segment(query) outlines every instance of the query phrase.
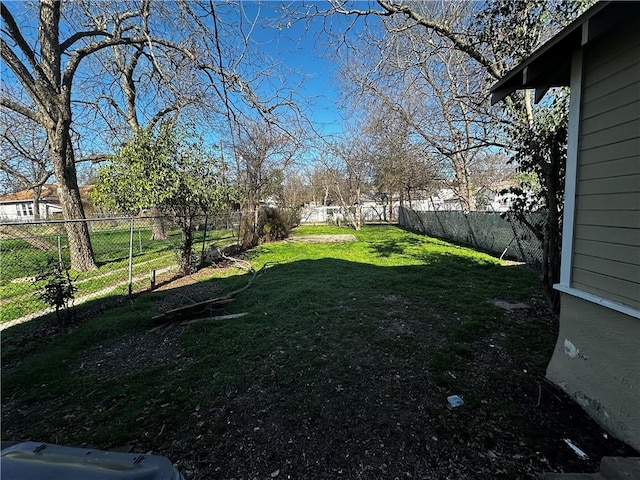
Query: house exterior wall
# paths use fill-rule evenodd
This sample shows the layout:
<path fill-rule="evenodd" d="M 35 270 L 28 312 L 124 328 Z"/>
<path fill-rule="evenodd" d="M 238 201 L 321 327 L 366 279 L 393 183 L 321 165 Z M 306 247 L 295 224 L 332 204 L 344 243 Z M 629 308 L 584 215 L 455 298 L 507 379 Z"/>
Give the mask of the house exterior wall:
<path fill-rule="evenodd" d="M 571 287 L 635 308 L 640 310 L 640 30 L 632 29 L 623 32 L 617 31 L 591 46 L 587 45 L 584 52 L 580 121 L 580 140 L 578 154 L 573 254 L 571 269 Z"/>
<path fill-rule="evenodd" d="M 17 201 L 15 202 L 6 202 L 0 203 L 0 221 L 15 222 L 30 222 L 35 220 L 33 202 L 27 201 Z M 46 202 L 41 202 L 39 205 L 39 219 L 44 220 L 49 218 L 54 214 L 58 214 L 62 212 L 60 205 L 53 205 Z"/>
<path fill-rule="evenodd" d="M 561 317 L 558 340 L 546 374 L 547 378 L 567 392 L 597 421 L 615 436 L 640 450 L 640 320 L 564 293 L 561 300 Z"/>
<path fill-rule="evenodd" d="M 570 119 L 570 129 L 577 126 L 576 147 L 568 156 L 567 179 L 564 237 L 568 244 L 563 243 L 563 270 L 567 272 L 557 287 L 562 292 L 559 335 L 546 376 L 566 391 L 594 418 L 613 434 L 636 448 L 640 448 L 640 33 L 630 22 L 604 34 L 575 54 L 572 73 L 572 107 L 577 106 L 578 114 Z M 574 180 L 575 190 L 569 187 Z"/>

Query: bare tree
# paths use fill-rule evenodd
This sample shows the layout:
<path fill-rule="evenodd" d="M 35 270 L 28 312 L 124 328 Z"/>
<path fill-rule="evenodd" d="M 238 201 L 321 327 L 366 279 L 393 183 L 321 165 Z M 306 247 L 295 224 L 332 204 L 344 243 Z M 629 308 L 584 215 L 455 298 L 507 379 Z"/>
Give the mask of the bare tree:
<path fill-rule="evenodd" d="M 2 153 L 0 160 L 0 168 L 4 177 L 4 182 L 10 190 L 33 190 L 33 210 L 35 219 L 40 219 L 40 202 L 42 189 L 53 174 L 52 167 L 49 156 L 46 135 L 40 126 L 31 120 L 10 110 L 4 108 L 0 110 L 0 149 Z"/>
<path fill-rule="evenodd" d="M 421 38 L 419 45 L 438 45 L 461 54 L 470 64 L 478 68 L 477 84 L 487 92 L 490 84 L 503 76 L 510 67 L 527 55 L 538 45 L 589 6 L 590 2 L 535 1 L 527 2 L 513 2 L 506 0 L 484 3 L 464 2 L 418 2 L 394 0 L 380 0 L 367 2 L 364 7 L 361 3 L 338 0 L 330 0 L 331 8 L 325 11 L 308 7 L 306 14 L 317 15 L 340 14 L 351 18 L 353 23 L 361 19 L 377 19 L 384 30 L 381 36 L 385 39 L 402 36 L 411 37 L 414 32 Z M 555 136 L 553 130 L 560 122 L 535 122 L 535 115 L 566 116 L 567 112 L 555 107 L 563 101 L 533 107 L 531 92 L 513 94 L 506 103 L 507 107 L 497 115 L 502 115 L 500 127 L 512 138 L 523 139 L 516 152 L 511 151 L 520 171 L 537 175 L 540 186 L 540 196 L 548 210 L 548 218 L 543 228 L 533 227 L 533 233 L 543 240 L 543 287 L 554 312 L 559 309 L 559 294 L 552 288 L 559 278 L 559 267 L 562 203 L 562 190 L 564 170 L 563 149 L 556 148 L 546 141 L 552 139 L 561 140 L 561 136 Z M 531 149 L 532 145 L 544 146 L 546 152 L 536 152 Z M 504 144 L 512 143 L 508 139 Z M 339 38 L 344 38 L 343 31 Z M 482 104 L 488 103 L 486 98 Z"/>
<path fill-rule="evenodd" d="M 332 181 L 326 170 L 328 163 L 324 157 L 321 156 L 316 158 L 307 173 L 307 180 L 309 187 L 311 190 L 311 202 L 315 205 L 327 206 L 337 204 L 338 203 L 331 189 Z"/>
<path fill-rule="evenodd" d="M 258 218 L 260 204 L 268 184 L 272 182 L 274 176 L 285 170 L 292 163 L 300 145 L 298 140 L 269 123 L 258 120 L 253 121 L 247 120 L 241 126 L 240 139 L 235 149 L 239 185 L 243 188 L 245 197 L 243 206 L 243 210 L 249 215 L 243 223 L 240 234 L 241 243 L 245 246 L 253 246 L 257 244 L 259 232 L 257 232 Z"/>
<path fill-rule="evenodd" d="M 281 193 L 280 202 L 285 208 L 294 209 L 299 209 L 300 207 L 313 201 L 313 193 L 308 184 L 305 176 L 296 166 L 284 172 L 284 179 Z"/>
<path fill-rule="evenodd" d="M 432 192 L 438 184 L 438 167 L 411 132 L 410 126 L 387 109 L 381 109 L 369 108 L 366 119 L 365 134 L 371 144 L 374 181 L 380 200 L 387 204 L 388 211 L 384 215 L 384 219 L 394 220 L 394 201 L 397 197 L 400 207 L 408 204 L 411 209 L 413 200 Z"/>
<path fill-rule="evenodd" d="M 46 132 L 64 216 L 68 219 L 83 219 L 84 215 L 79 195 L 72 129 L 74 117 L 75 85 L 79 79 L 97 83 L 98 90 L 104 86 L 103 77 L 92 77 L 83 69 L 96 54 L 127 45 L 119 66 L 124 68 L 122 87 L 126 103 L 135 98 L 135 87 L 127 73 L 136 67 L 137 59 L 146 58 L 153 66 L 152 72 L 163 80 L 165 87 L 175 71 L 173 67 L 187 63 L 191 66 L 189 73 L 191 81 L 182 81 L 182 86 L 199 85 L 202 98 L 218 98 L 217 110 L 224 113 L 228 121 L 228 132 L 234 130 L 239 116 L 250 109 L 266 121 L 273 122 L 277 113 L 283 109 L 296 110 L 291 97 L 278 91 L 265 99 L 260 96 L 269 90 L 261 83 L 259 96 L 250 84 L 269 77 L 269 69 L 247 69 L 250 78 L 245 79 L 239 68 L 248 56 L 245 14 L 229 5 L 229 11 L 237 15 L 238 20 L 227 25 L 222 23 L 218 15 L 219 3 L 203 1 L 165 3 L 146 0 L 97 5 L 87 1 L 62 3 L 58 0 L 42 0 L 37 10 L 38 34 L 33 36 L 30 24 L 19 25 L 6 3 L 2 3 L 1 14 L 4 25 L 2 32 L 2 59 L 28 96 L 30 103 L 18 101 L 2 92 L 0 104 L 38 123 Z M 67 226 L 73 267 L 82 271 L 96 266 L 85 222 L 68 222 Z M 132 115 L 133 109 L 120 106 L 129 128 L 142 123 Z M 237 27 L 237 36 L 225 34 Z"/>
<path fill-rule="evenodd" d="M 331 187 L 348 224 L 356 230 L 360 229 L 362 225 L 362 194 L 370 192 L 373 173 L 372 165 L 373 155 L 369 144 L 361 135 L 357 135 L 351 126 L 352 131 L 346 134 L 343 138 L 336 140 L 332 146 L 332 157 L 326 161 L 325 171 L 331 181 Z"/>
<path fill-rule="evenodd" d="M 354 53 L 360 61 L 344 64 L 343 73 L 352 108 L 382 117 L 393 130 L 388 132 L 389 142 L 398 147 L 400 131 L 406 137 L 405 142 L 420 143 L 422 154 L 438 165 L 439 176 L 443 183 L 453 190 L 465 211 L 474 210 L 476 187 L 471 180 L 475 171 L 486 157 L 483 153 L 487 148 L 496 146 L 495 127 L 497 120 L 484 100 L 487 95 L 477 67 L 460 52 L 443 43 L 441 39 L 426 39 L 421 31 L 407 27 L 402 19 L 386 18 L 382 32 L 391 32 L 386 35 L 372 28 L 371 39 L 362 51 Z M 463 18 L 468 14 L 463 3 L 448 6 L 448 14 L 452 19 Z"/>
<path fill-rule="evenodd" d="M 144 1 L 139 10 L 125 4 L 125 10 L 110 12 L 109 18 L 105 16 L 85 30 L 73 31 L 67 39 L 61 39 L 60 27 L 62 11 L 60 2 L 56 0 L 41 0 L 39 5 L 37 38 L 26 37 L 5 2 L 0 8 L 4 25 L 1 41 L 1 54 L 3 62 L 7 65 L 28 96 L 32 104 L 17 101 L 4 95 L 0 96 L 0 104 L 30 119 L 43 127 L 47 135 L 49 153 L 58 185 L 58 192 L 65 220 L 81 219 L 85 217 L 78 186 L 74 150 L 71 134 L 71 127 L 73 119 L 71 103 L 74 79 L 83 59 L 101 50 L 115 45 L 145 42 L 144 21 L 149 16 L 149 1 Z M 66 222 L 65 226 L 68 236 L 72 268 L 83 270 L 96 268 L 87 225 L 83 222 Z M 132 22 L 139 19 L 138 25 Z"/>

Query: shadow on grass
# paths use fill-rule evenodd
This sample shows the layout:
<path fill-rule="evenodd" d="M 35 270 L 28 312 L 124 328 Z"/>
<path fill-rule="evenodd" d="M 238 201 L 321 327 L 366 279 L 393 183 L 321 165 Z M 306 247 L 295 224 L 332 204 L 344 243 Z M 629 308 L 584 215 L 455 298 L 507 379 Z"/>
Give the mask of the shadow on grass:
<path fill-rule="evenodd" d="M 388 239 L 375 242 L 370 247 L 371 252 L 381 257 L 389 257 L 393 255 L 401 255 L 406 253 L 408 247 L 419 245 L 423 243 L 420 239 L 413 237 L 408 237 L 401 240 L 395 239 Z"/>
<path fill-rule="evenodd" d="M 143 294 L 88 319 L 64 335 L 37 336 L 37 323 L 9 328 L 2 335 L 3 376 L 3 439 L 29 438 L 75 445 L 84 443 L 101 448 L 132 443 L 136 450 L 164 454 L 195 472 L 198 478 L 267 477 L 276 470 L 293 478 L 393 478 L 397 476 L 444 478 L 453 473 L 474 478 L 474 473 L 499 468 L 514 479 L 526 463 L 527 468 L 570 467 L 555 452 L 563 426 L 555 416 L 545 420 L 543 409 L 558 409 L 551 395 L 544 396 L 543 403 L 534 416 L 536 382 L 556 340 L 549 333 L 536 361 L 530 376 L 517 375 L 522 365 L 508 351 L 513 321 L 487 301 L 492 298 L 527 299 L 535 290 L 536 276 L 533 272 L 443 253 L 430 255 L 428 265 L 385 267 L 336 259 L 305 260 L 279 264 L 268 269 L 222 313 L 249 312 L 246 317 L 228 321 L 211 320 L 150 334 L 151 316 L 181 304 L 218 296 L 246 284 L 248 275 L 218 278 L 202 284 Z M 466 408 L 452 414 L 444 408 L 444 400 L 451 392 L 465 396 Z M 416 242 L 391 242 L 378 248 L 381 256 L 404 253 Z M 522 317 L 516 324 L 541 323 L 540 317 Z M 444 453 L 457 460 L 455 468 L 441 460 Z M 482 457 L 489 448 L 501 453 L 499 458 Z M 498 364 L 504 371 L 501 376 L 490 375 Z M 602 434 L 593 426 L 592 440 Z M 487 350 L 490 341 L 501 349 Z M 510 378 L 507 389 L 501 381 Z"/>

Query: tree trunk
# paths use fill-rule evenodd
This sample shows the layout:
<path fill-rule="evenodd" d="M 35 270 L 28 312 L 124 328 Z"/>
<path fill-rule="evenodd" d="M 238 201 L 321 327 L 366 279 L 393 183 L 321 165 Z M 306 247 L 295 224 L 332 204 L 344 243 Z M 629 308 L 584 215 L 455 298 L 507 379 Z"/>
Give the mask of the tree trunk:
<path fill-rule="evenodd" d="M 260 207 L 259 202 L 259 192 L 255 189 L 250 187 L 247 197 L 247 206 L 240 227 L 240 236 L 239 234 L 241 245 L 245 248 L 251 248 L 259 244 L 258 220 Z"/>
<path fill-rule="evenodd" d="M 458 156 L 450 158 L 454 167 L 455 181 L 454 189 L 460 203 L 463 211 L 470 211 L 475 210 L 475 205 L 467 172 L 464 163 L 464 159 Z"/>
<path fill-rule="evenodd" d="M 62 209 L 64 220 L 78 220 L 86 218 L 84 212 L 77 181 L 73 151 L 69 134 L 69 123 L 58 122 L 55 128 L 48 128 L 47 132 L 49 143 L 49 150 L 53 163 L 57 183 L 59 199 Z M 87 223 L 83 221 L 75 222 L 65 222 L 65 229 L 67 234 L 70 252 L 71 268 L 80 271 L 85 271 L 97 268 L 91 243 Z"/>
<path fill-rule="evenodd" d="M 165 240 L 168 236 L 166 230 L 166 226 L 164 217 L 162 217 L 160 210 L 156 207 L 152 207 L 150 210 L 150 214 L 152 217 L 152 231 L 151 240 Z"/>
<path fill-rule="evenodd" d="M 43 107 L 39 113 L 47 134 L 49 145 L 49 153 L 53 164 L 58 190 L 58 194 L 65 220 L 85 219 L 77 181 L 74 153 L 70 133 L 72 115 L 71 110 L 71 97 L 70 84 L 61 85 L 61 61 L 62 55 L 59 38 L 60 2 L 53 0 L 42 0 L 40 4 L 40 15 L 39 36 L 41 56 L 40 66 L 46 80 L 38 78 L 34 86 Z M 65 222 L 65 228 L 67 233 L 71 260 L 71 268 L 84 271 L 97 268 L 95 262 L 88 229 L 86 222 Z"/>
<path fill-rule="evenodd" d="M 191 273 L 192 264 L 191 259 L 193 243 L 193 229 L 192 222 L 188 220 L 188 223 L 185 223 L 182 228 L 182 236 L 181 255 L 179 271 L 180 275 L 187 275 Z"/>
<path fill-rule="evenodd" d="M 560 179 L 564 177 L 566 157 L 561 145 L 566 145 L 566 132 L 563 130 L 554 136 L 551 147 L 550 163 L 542 163 L 540 183 L 546 186 L 546 199 L 548 208 L 547 221 L 545 227 L 545 236 L 543 244 L 543 258 L 542 273 L 543 288 L 553 312 L 557 316 L 560 312 L 560 293 L 553 288 L 560 280 L 560 271 L 562 236 L 561 230 L 563 206 L 558 200 L 564 197 L 564 190 Z"/>
<path fill-rule="evenodd" d="M 41 186 L 34 188 L 33 210 L 33 216 L 35 221 L 39 221 L 41 216 L 40 215 L 40 200 L 42 187 Z"/>

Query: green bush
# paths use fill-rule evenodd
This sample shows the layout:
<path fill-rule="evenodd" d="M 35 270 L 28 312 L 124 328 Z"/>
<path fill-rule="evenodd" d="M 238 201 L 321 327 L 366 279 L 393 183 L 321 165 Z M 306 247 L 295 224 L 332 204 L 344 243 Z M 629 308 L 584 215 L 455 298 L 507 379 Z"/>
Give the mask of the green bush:
<path fill-rule="evenodd" d="M 275 208 L 269 207 L 265 207 L 260 210 L 258 218 L 258 227 L 257 229 L 260 243 L 266 243 L 281 240 L 287 238 L 292 227 L 286 215 L 281 211 Z"/>
<path fill-rule="evenodd" d="M 283 209 L 279 210 L 281 215 L 285 220 L 285 222 L 290 230 L 300 225 L 302 217 L 302 205 L 297 207 L 290 207 Z"/>
<path fill-rule="evenodd" d="M 72 314 L 71 308 L 77 291 L 77 287 L 74 283 L 78 277 L 72 279 L 68 267 L 56 262 L 55 260 L 49 260 L 46 271 L 37 275 L 34 282 L 40 289 L 38 294 L 42 301 L 43 301 L 51 307 L 55 307 L 56 315 L 59 321 L 65 321 L 70 319 Z M 44 286 L 40 283 L 44 281 Z"/>

